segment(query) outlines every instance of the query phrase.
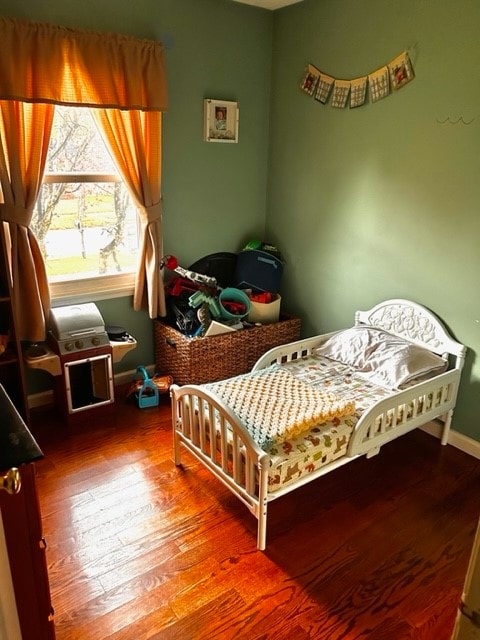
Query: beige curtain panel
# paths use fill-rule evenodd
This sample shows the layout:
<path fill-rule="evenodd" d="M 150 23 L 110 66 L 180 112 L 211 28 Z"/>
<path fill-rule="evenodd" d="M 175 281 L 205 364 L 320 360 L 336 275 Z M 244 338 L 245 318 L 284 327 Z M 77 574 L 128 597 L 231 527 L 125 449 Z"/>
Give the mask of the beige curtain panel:
<path fill-rule="evenodd" d="M 147 306 L 151 317 L 166 315 L 165 299 L 163 289 L 163 281 L 159 275 L 158 261 L 163 256 L 161 225 L 160 178 L 161 172 L 161 144 L 151 145 L 150 140 L 161 140 L 161 113 L 156 111 L 149 112 L 96 109 L 93 113 L 98 123 L 108 147 L 139 211 L 142 233 L 141 256 L 135 284 L 134 309 L 138 310 Z"/>
<path fill-rule="evenodd" d="M 6 238 L 10 240 L 9 246 L 14 296 L 13 301 L 19 338 L 34 341 L 41 341 L 45 339 L 45 325 L 50 307 L 50 297 L 43 257 L 34 234 L 30 231 L 29 226 L 40 189 L 46 161 L 48 145 L 53 118 L 54 106 L 46 104 L 34 104 L 10 101 L 0 101 L 0 184 L 2 195 L 2 202 L 0 206 L 0 220 L 7 228 Z"/>
<path fill-rule="evenodd" d="M 111 148 L 113 136 L 120 135 L 114 154 L 119 168 L 137 203 L 143 230 L 142 256 L 136 279 L 134 299 L 136 309 L 147 305 L 150 318 L 165 314 L 164 290 L 158 267 L 162 254 L 161 201 L 161 112 L 167 108 L 167 87 L 162 44 L 154 41 L 140 40 L 124 35 L 76 30 L 54 25 L 0 17 L 0 185 L 1 189 L 0 222 L 8 227 L 13 286 L 21 339 L 35 341 L 44 340 L 50 301 L 45 267 L 35 238 L 28 228 L 43 176 L 55 103 L 119 111 L 113 131 L 109 132 L 105 111 L 102 128 Z M 128 136 L 122 134 L 121 120 L 132 123 Z M 21 292 L 28 296 L 29 304 L 20 311 Z M 124 119 L 120 111 L 133 112 Z M 112 112 L 109 119 L 114 122 L 115 118 Z"/>

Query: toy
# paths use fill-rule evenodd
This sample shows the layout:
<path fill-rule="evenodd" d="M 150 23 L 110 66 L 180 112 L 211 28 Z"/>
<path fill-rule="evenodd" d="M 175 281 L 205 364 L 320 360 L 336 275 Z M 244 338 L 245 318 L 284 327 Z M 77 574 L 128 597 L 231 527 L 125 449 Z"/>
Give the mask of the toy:
<path fill-rule="evenodd" d="M 189 305 L 194 308 L 195 308 L 204 304 L 208 305 L 209 310 L 211 315 L 216 318 L 220 317 L 221 313 L 221 309 L 218 300 L 212 296 L 205 293 L 201 291 L 197 291 L 189 297 Z"/>
<path fill-rule="evenodd" d="M 222 305 L 226 311 L 233 315 L 243 316 L 246 315 L 246 305 L 238 302 L 226 300 L 222 302 Z"/>
<path fill-rule="evenodd" d="M 249 296 L 250 300 L 254 302 L 266 304 L 273 302 L 274 298 L 274 296 L 269 292 L 263 292 L 259 293 L 250 293 Z"/>
<path fill-rule="evenodd" d="M 136 368 L 136 374 L 133 381 L 128 390 L 126 398 L 134 394 L 138 402 L 138 407 L 143 408 L 157 406 L 159 402 L 159 393 L 168 393 L 171 385 L 173 384 L 173 377 L 169 375 L 162 375 L 156 374 L 150 379 L 147 370 L 142 365 Z"/>
<path fill-rule="evenodd" d="M 213 277 L 209 276 L 185 269 L 179 266 L 176 257 L 168 254 L 161 259 L 159 267 L 161 269 L 166 268 L 173 271 L 181 276 L 190 280 L 196 283 L 198 283 L 213 289 L 217 289 L 217 280 Z"/>

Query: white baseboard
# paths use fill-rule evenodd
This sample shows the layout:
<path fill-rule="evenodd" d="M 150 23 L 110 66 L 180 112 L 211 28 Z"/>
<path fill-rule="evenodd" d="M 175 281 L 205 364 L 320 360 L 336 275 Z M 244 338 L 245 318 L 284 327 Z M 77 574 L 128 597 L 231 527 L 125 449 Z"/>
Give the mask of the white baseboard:
<path fill-rule="evenodd" d="M 52 389 L 51 390 L 28 395 L 28 405 L 30 409 L 34 408 L 38 408 L 43 406 L 52 405 L 54 401 L 54 394 Z M 118 373 L 114 375 L 114 385 L 117 386 L 127 384 L 132 381 L 136 373 L 136 369 Z M 155 371 L 155 364 L 145 366 L 145 368 L 151 376 Z"/>
<path fill-rule="evenodd" d="M 480 442 L 458 432 L 454 430 L 450 430 L 447 443 L 480 460 Z M 442 427 L 443 426 L 436 422 L 431 422 L 420 428 L 435 437 L 441 438 Z"/>

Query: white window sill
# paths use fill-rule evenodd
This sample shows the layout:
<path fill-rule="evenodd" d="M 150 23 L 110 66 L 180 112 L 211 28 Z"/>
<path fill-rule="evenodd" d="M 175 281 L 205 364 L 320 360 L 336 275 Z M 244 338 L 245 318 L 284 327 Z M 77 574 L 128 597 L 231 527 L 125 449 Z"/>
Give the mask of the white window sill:
<path fill-rule="evenodd" d="M 78 303 L 89 302 L 133 295 L 135 275 L 134 273 L 127 273 L 123 274 L 99 276 L 59 282 L 50 282 L 50 293 L 53 306 L 67 305 Z"/>

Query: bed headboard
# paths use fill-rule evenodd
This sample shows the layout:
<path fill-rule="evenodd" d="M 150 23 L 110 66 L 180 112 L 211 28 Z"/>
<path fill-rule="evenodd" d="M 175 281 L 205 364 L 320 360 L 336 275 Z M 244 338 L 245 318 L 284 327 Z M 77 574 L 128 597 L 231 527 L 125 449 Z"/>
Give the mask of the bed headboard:
<path fill-rule="evenodd" d="M 465 346 L 453 339 L 448 333 L 441 321 L 427 308 L 417 303 L 402 299 L 392 299 L 381 302 L 368 311 L 356 311 L 355 316 L 355 324 L 365 324 L 377 327 L 426 347 L 438 354 L 452 354 L 461 360 L 462 366 L 466 350 Z"/>

